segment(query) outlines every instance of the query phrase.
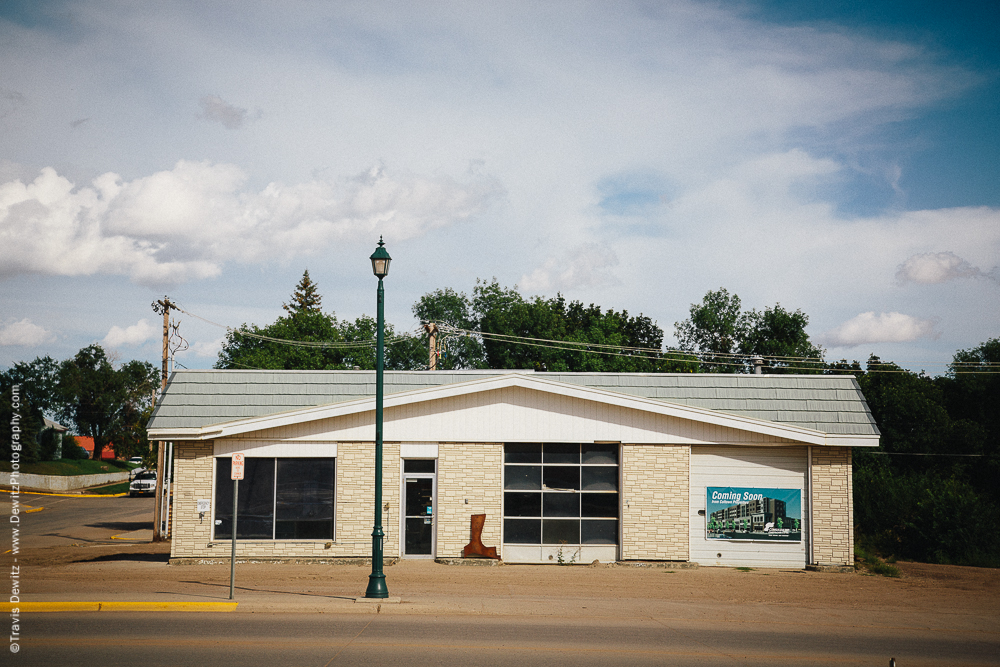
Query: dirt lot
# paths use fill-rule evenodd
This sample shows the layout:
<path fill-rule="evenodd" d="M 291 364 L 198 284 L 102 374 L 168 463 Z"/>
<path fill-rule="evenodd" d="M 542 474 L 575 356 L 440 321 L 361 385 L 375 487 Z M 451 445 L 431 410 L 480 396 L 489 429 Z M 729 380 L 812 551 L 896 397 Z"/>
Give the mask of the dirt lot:
<path fill-rule="evenodd" d="M 1000 633 L 1000 570 L 908 563 L 898 563 L 903 575 L 898 579 L 862 574 L 837 574 L 787 570 L 610 566 L 506 565 L 498 567 L 451 566 L 410 560 L 385 568 L 390 595 L 403 599 L 391 612 L 577 615 L 621 615 L 670 614 L 693 618 L 702 615 L 728 620 L 751 619 L 760 614 L 792 624 L 823 618 L 825 623 L 901 623 L 908 626 Z M 23 515 L 25 534 L 19 556 L 25 600 L 228 600 L 230 563 L 223 552 L 215 565 L 168 565 L 169 543 L 149 544 L 152 499 L 112 499 L 88 502 L 80 499 L 35 496 L 23 498 L 24 506 L 38 511 Z M 370 565 L 282 565 L 241 563 L 237 565 L 236 596 L 240 611 L 357 611 L 353 599 L 365 591 Z M 6 553 L 0 560 L 5 568 L 12 554 Z"/>
<path fill-rule="evenodd" d="M 903 575 L 897 579 L 861 574 L 833 574 L 788 570 L 739 570 L 727 568 L 672 569 L 668 567 L 519 565 L 492 567 L 447 566 L 427 561 L 405 561 L 385 569 L 391 595 L 403 598 L 398 611 L 429 612 L 578 614 L 585 615 L 663 613 L 674 605 L 674 611 L 715 608 L 733 620 L 768 609 L 769 615 L 785 610 L 788 622 L 821 613 L 845 623 L 863 622 L 862 618 L 878 619 L 881 624 L 894 614 L 903 624 L 1000 633 L 1000 570 L 899 562 Z M 228 600 L 229 566 L 226 558 L 213 565 L 167 565 L 168 544 L 128 543 L 49 547 L 21 552 L 20 560 L 28 600 Z M 243 610 L 337 611 L 363 593 L 370 567 L 366 565 L 288 565 L 237 563 L 237 598 Z"/>

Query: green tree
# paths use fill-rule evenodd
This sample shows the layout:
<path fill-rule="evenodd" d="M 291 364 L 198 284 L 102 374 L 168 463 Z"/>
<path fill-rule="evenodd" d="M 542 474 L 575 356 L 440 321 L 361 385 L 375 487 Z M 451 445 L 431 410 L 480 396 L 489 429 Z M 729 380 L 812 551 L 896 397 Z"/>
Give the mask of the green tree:
<path fill-rule="evenodd" d="M 15 362 L 10 369 L 0 373 L 0 383 L 5 390 L 15 384 L 19 385 L 19 391 L 21 395 L 32 407 L 50 415 L 55 414 L 56 398 L 56 386 L 58 382 L 59 364 L 50 356 L 38 357 L 30 362 Z"/>
<path fill-rule="evenodd" d="M 237 329 L 228 332 L 215 366 L 221 369 L 336 370 L 359 368 L 368 371 L 375 368 L 375 342 L 376 320 L 363 314 L 353 322 L 337 320 L 334 314 L 321 312 L 317 286 L 305 272 L 289 303 L 283 305 L 288 314 L 263 327 L 245 323 Z M 412 370 L 426 367 L 425 355 L 418 337 L 397 337 L 391 324 L 386 324 L 386 370 Z"/>
<path fill-rule="evenodd" d="M 473 292 L 471 313 L 482 338 L 486 364 L 491 368 L 524 369 L 553 372 L 664 372 L 692 370 L 694 366 L 689 359 L 662 355 L 662 331 L 650 318 L 643 316 L 630 316 L 627 311 L 604 310 L 593 304 L 586 306 L 580 301 L 567 302 L 562 295 L 547 299 L 537 296 L 525 300 L 515 289 L 502 287 L 495 281 L 479 282 Z M 502 337 L 519 338 L 518 343 Z"/>
<path fill-rule="evenodd" d="M 734 373 L 752 372 L 751 357 L 756 356 L 764 357 L 768 373 L 790 372 L 795 373 L 822 372 L 827 368 L 822 361 L 823 349 L 813 344 L 804 329 L 808 324 L 808 316 L 800 310 L 788 311 L 779 304 L 761 311 L 753 310 L 743 312 L 739 296 L 721 288 L 707 293 L 700 304 L 691 304 L 688 320 L 675 323 L 675 332 L 680 349 L 696 353 L 701 361 L 701 371 Z"/>
<path fill-rule="evenodd" d="M 295 315 L 301 313 L 321 313 L 321 297 L 319 293 L 317 284 L 311 280 L 308 270 L 305 270 L 301 279 L 291 297 L 290 303 L 283 304 L 283 309 L 291 315 Z"/>
<path fill-rule="evenodd" d="M 20 463 L 37 461 L 39 457 L 38 434 L 43 428 L 43 416 L 40 408 L 31 404 L 29 396 L 24 393 L 24 386 L 11 380 L 5 371 L 0 377 L 0 422 L 5 430 L 5 443 L 0 449 L 0 457 L 6 461 L 13 461 L 17 453 L 17 459 Z M 13 401 L 15 391 L 18 397 L 17 410 Z M 20 431 L 14 430 L 15 425 Z"/>
<path fill-rule="evenodd" d="M 819 373 L 825 368 L 822 362 L 824 350 L 811 342 L 805 328 L 808 324 L 808 316 L 800 310 L 789 312 L 777 304 L 772 308 L 766 308 L 761 312 L 752 310 L 744 315 L 745 324 L 744 337 L 739 346 L 739 351 L 748 357 L 758 356 L 770 357 L 767 372 L 772 374 L 781 372 L 802 373 Z"/>
<path fill-rule="evenodd" d="M 995 481 L 1000 478 L 1000 375 L 997 371 L 1000 364 L 1000 338 L 991 338 L 977 347 L 956 352 L 947 377 L 936 379 L 943 390 L 944 402 L 949 414 L 955 421 L 954 445 L 960 452 L 982 454 L 981 462 L 972 471 L 972 478 L 978 487 L 996 489 Z"/>
<path fill-rule="evenodd" d="M 478 322 L 472 313 L 472 302 L 466 294 L 449 288 L 443 288 L 424 295 L 413 305 L 413 314 L 422 323 L 433 323 L 439 326 L 444 325 L 467 331 L 478 331 Z M 487 368 L 486 354 L 481 337 L 477 335 L 451 335 L 443 332 L 439 335 L 444 336 L 445 354 L 438 362 L 438 368 L 442 370 L 471 369 Z M 428 336 L 423 336 L 424 345 L 428 345 Z"/>
<path fill-rule="evenodd" d="M 711 372 L 740 372 L 745 370 L 744 364 L 734 358 L 746 338 L 747 324 L 741 310 L 741 302 L 738 296 L 721 287 L 719 291 L 709 291 L 700 304 L 691 304 L 689 312 L 689 319 L 675 323 L 675 332 L 680 350 L 696 352 L 703 365 L 702 369 Z"/>
<path fill-rule="evenodd" d="M 117 456 L 131 456 L 148 446 L 142 414 L 147 416 L 153 392 L 159 385 L 158 370 L 148 362 L 130 361 L 116 370 L 100 345 L 94 344 L 80 350 L 74 357 L 60 364 L 56 389 L 57 413 L 60 418 L 74 425 L 79 434 L 94 437 L 94 458 L 99 459 L 105 447 L 111 445 Z"/>

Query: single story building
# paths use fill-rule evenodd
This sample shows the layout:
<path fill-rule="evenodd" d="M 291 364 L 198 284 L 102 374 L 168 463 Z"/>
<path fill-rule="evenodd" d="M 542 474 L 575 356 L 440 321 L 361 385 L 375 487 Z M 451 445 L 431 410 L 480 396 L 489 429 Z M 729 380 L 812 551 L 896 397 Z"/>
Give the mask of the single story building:
<path fill-rule="evenodd" d="M 385 372 L 383 521 L 385 557 L 458 558 L 470 541 L 470 517 L 486 514 L 481 541 L 507 562 L 677 561 L 711 565 L 766 567 L 844 566 L 853 564 L 852 448 L 878 446 L 879 432 L 853 376 L 791 375 L 550 373 L 487 371 Z M 260 559 L 370 557 L 374 507 L 374 371 L 175 371 L 149 425 L 149 438 L 174 443 L 173 560 L 229 557 L 232 529 L 231 454 L 241 452 L 246 456 L 245 478 L 238 487 L 238 556 Z"/>

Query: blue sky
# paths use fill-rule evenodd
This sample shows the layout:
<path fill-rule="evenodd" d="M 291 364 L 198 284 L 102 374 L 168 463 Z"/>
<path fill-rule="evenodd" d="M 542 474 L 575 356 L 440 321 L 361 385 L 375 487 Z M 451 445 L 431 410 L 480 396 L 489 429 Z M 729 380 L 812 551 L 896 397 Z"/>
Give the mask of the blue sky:
<path fill-rule="evenodd" d="M 672 340 L 674 326 L 709 289 L 728 288 L 750 309 L 781 305 L 810 315 L 809 333 L 832 357 L 864 360 L 872 353 L 937 375 L 955 352 L 1000 335 L 1000 54 L 995 38 L 1000 9 L 988 3 L 846 2 L 421 3 L 214 2 L 77 2 L 0 3 L 0 367 L 48 353 L 60 359 L 97 340 L 123 358 L 159 359 L 159 326 L 149 304 L 166 294 L 202 318 L 227 325 L 272 322 L 306 267 L 319 284 L 325 307 L 344 319 L 374 312 L 375 283 L 367 259 L 381 234 L 394 260 L 387 284 L 387 318 L 400 330 L 416 326 L 409 309 L 420 295 L 443 286 L 469 292 L 479 277 L 517 286 L 525 294 L 556 295 L 651 316 Z M 224 330 L 181 315 L 181 331 L 192 347 L 177 360 L 191 369 L 212 365 Z"/>

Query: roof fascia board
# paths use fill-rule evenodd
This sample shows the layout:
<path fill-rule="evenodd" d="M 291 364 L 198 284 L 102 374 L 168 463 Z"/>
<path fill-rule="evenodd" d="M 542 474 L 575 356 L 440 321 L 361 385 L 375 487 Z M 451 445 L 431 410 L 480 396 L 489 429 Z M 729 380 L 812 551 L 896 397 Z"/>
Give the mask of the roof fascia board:
<path fill-rule="evenodd" d="M 876 435 L 867 436 L 863 435 L 855 435 L 827 434 L 825 445 L 830 446 L 863 447 L 879 447 L 880 436 Z"/>

